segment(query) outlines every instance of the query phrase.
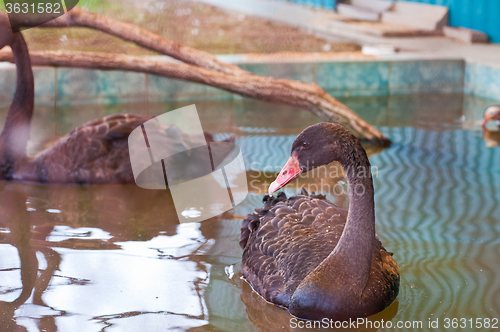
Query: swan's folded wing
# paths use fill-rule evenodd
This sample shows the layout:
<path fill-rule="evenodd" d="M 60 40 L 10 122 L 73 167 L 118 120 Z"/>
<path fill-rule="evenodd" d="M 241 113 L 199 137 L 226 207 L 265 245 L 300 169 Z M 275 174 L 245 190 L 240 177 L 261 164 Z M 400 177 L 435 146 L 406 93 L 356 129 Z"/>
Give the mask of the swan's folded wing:
<path fill-rule="evenodd" d="M 290 298 L 301 280 L 322 262 L 337 244 L 343 229 L 347 212 L 320 196 L 314 195 L 309 196 L 305 195 L 297 195 L 289 199 L 283 194 L 275 198 L 266 198 L 265 206 L 246 219 L 243 224 L 240 243 L 244 247 L 243 260 L 243 274 L 258 293 L 273 303 L 287 306 Z"/>
<path fill-rule="evenodd" d="M 255 210 L 253 214 L 248 215 L 247 218 L 243 221 L 241 229 L 240 242 L 239 240 L 240 247 L 244 249 L 253 230 L 259 227 L 262 218 L 270 218 L 268 213 L 277 203 L 282 202 L 287 200 L 287 196 L 283 193 L 279 193 L 278 197 L 274 197 L 267 195 L 264 196 L 263 201 L 265 203 L 263 208 Z"/>
<path fill-rule="evenodd" d="M 67 136 L 78 138 L 87 138 L 99 140 L 109 140 L 127 137 L 132 131 L 151 118 L 136 115 L 122 114 L 115 114 L 102 118 L 93 120 L 86 123 L 70 132 Z"/>
<path fill-rule="evenodd" d="M 127 146 L 127 137 L 134 129 L 149 119 L 141 116 L 122 114 L 117 114 L 88 122 L 72 131 L 57 141 L 54 145 L 35 156 L 33 162 L 37 165 L 38 181 L 49 182 L 104 183 L 117 182 L 115 183 L 133 182 Z"/>

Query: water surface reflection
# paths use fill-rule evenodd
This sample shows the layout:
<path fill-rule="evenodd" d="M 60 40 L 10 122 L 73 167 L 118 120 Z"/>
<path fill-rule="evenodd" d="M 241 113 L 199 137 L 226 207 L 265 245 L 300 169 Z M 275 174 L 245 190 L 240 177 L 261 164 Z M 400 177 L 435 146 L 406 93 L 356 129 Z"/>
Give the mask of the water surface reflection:
<path fill-rule="evenodd" d="M 50 186 L 0 182 L 0 331 L 163 331 L 291 331 L 288 312 L 264 302 L 240 277 L 241 250 L 238 245 L 241 217 L 260 205 L 268 185 L 286 160 L 295 135 L 318 119 L 306 111 L 251 101 L 197 102 L 203 126 L 219 139 L 235 133 L 246 162 L 251 194 L 235 210 L 202 223 L 179 224 L 169 192 L 140 189 L 134 185 L 118 186 Z M 486 148 L 478 124 L 486 100 L 453 95 L 349 98 L 346 103 L 393 139 L 394 144 L 387 150 L 369 150 L 372 164 L 376 167 L 375 182 L 378 235 L 400 264 L 402 280 L 400 295 L 394 304 L 371 319 L 399 321 L 453 318 L 500 317 L 500 265 L 497 258 L 500 253 L 499 193 L 500 179 L 500 148 Z M 43 145 L 42 141 L 63 133 L 90 119 L 121 110 L 111 105 L 98 108 L 86 106 L 37 109 L 31 148 L 34 153 Z M 347 208 L 346 195 L 332 190 L 337 186 L 345 186 L 343 175 L 324 178 L 337 166 L 333 164 L 310 177 L 301 179 L 285 190 L 291 195 L 303 186 L 318 186 L 338 204 Z M 147 112 L 153 116 L 189 103 L 149 105 Z M 57 126 L 53 125 L 48 114 L 55 114 Z"/>

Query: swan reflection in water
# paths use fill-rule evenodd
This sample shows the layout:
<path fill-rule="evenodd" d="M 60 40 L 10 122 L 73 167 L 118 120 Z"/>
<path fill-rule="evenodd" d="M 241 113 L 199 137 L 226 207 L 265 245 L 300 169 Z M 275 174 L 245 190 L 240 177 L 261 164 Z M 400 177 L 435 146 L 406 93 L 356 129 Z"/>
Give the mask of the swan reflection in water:
<path fill-rule="evenodd" d="M 483 138 L 485 146 L 488 147 L 492 148 L 500 146 L 500 130 L 489 130 L 485 128 L 483 128 Z"/>
<path fill-rule="evenodd" d="M 380 329 L 375 327 L 377 322 L 385 321 L 390 321 L 394 318 L 398 311 L 399 303 L 397 299 L 387 308 L 383 311 L 367 318 L 368 321 L 373 322 L 367 324 L 368 328 L 364 325 L 357 328 L 334 328 L 328 320 L 328 330 L 325 326 L 314 328 L 307 328 L 307 321 L 301 320 L 293 317 L 285 310 L 279 307 L 266 302 L 262 297 L 252 290 L 251 286 L 246 281 L 242 280 L 241 285 L 242 292 L 241 299 L 245 303 L 247 313 L 249 318 L 259 331 L 263 332 L 286 331 L 323 331 L 327 330 L 342 331 L 377 331 Z"/>
<path fill-rule="evenodd" d="M 128 318 L 141 325 L 139 316 L 157 315 L 157 326 L 185 325 L 191 320 L 206 320 L 206 307 L 203 303 L 203 288 L 209 275 L 209 266 L 202 258 L 209 242 L 211 229 L 204 228 L 205 235 L 201 234 L 199 225 L 179 225 L 171 198 L 167 191 L 149 191 L 133 186 L 46 186 L 10 183 L 1 183 L 0 225 L 0 281 L 0 299 L 1 325 L 9 330 L 22 330 L 34 320 L 39 327 L 49 331 L 65 330 L 61 326 L 74 324 L 83 317 L 82 326 L 87 331 L 96 330 L 90 326 L 118 324 L 118 320 Z M 185 306 L 177 304 L 184 293 L 188 300 Z"/>
<path fill-rule="evenodd" d="M 2 216 L 1 227 L 10 231 L 0 233 L 2 243 L 7 243 L 16 248 L 19 256 L 20 266 L 21 291 L 19 295 L 10 301 L 0 301 L 0 324 L 8 331 L 18 330 L 22 331 L 26 329 L 15 329 L 16 325 L 14 317 L 15 312 L 23 303 L 27 301 L 35 287 L 38 275 L 38 261 L 36 255 L 36 250 L 31 244 L 30 223 L 24 206 L 26 203 L 26 194 L 21 191 L 12 190 L 11 188 L 7 188 L 0 193 L 0 200 L 3 201 L 1 214 Z M 1 294 L 19 293 L 18 289 L 3 289 L 5 285 L 0 285 L 2 290 Z M 4 275 L 9 272 L 5 265 L 5 257 L 2 261 L 2 267 L 0 271 Z M 41 302 L 40 298 L 34 296 L 33 301 Z M 46 324 L 54 327 L 53 321 Z"/>

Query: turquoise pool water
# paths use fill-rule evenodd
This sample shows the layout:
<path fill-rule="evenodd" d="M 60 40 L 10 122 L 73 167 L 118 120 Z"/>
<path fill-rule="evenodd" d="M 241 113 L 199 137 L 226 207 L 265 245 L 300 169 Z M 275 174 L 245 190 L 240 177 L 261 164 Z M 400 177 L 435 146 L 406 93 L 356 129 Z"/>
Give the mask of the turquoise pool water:
<path fill-rule="evenodd" d="M 203 223 L 179 224 L 169 192 L 142 189 L 135 186 L 47 186 L 2 182 L 0 192 L 0 330 L 55 331 L 305 331 L 291 328 L 288 312 L 266 303 L 240 280 L 241 250 L 238 245 L 241 217 L 260 205 L 267 187 L 286 160 L 294 137 L 305 127 L 320 120 L 305 110 L 245 100 L 196 102 L 204 129 L 221 138 L 234 133 L 243 152 L 248 171 L 250 194 L 235 210 Z M 484 137 L 479 125 L 483 109 L 493 101 L 454 94 L 351 98 L 342 101 L 392 139 L 394 145 L 384 150 L 367 147 L 374 170 L 377 233 L 388 250 L 393 252 L 401 272 L 401 290 L 396 302 L 371 320 L 406 324 L 406 328 L 360 328 L 359 331 L 452 331 L 445 324 L 464 318 L 467 324 L 476 324 L 478 319 L 500 319 L 500 163 L 499 135 L 492 131 Z M 156 115 L 189 103 L 94 105 L 36 109 L 30 151 L 36 152 L 48 141 L 91 119 L 116 112 Z M 331 189 L 346 186 L 342 174 L 327 179 L 328 167 L 311 176 L 297 180 L 285 190 L 291 195 L 302 187 L 321 189 L 340 205 L 347 207 L 346 195 Z M 464 328 L 459 330 L 494 331 L 485 327 L 478 329 Z M 429 320 L 439 323 L 438 328 L 429 328 Z M 0 120 L 5 119 L 7 109 L 1 109 Z"/>

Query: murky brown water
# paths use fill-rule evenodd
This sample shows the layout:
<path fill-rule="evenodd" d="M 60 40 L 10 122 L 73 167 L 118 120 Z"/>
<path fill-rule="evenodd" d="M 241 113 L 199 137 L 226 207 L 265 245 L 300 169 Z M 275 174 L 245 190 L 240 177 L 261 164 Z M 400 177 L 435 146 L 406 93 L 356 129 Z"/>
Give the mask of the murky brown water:
<path fill-rule="evenodd" d="M 261 205 L 261 199 L 273 177 L 286 160 L 295 135 L 320 119 L 305 111 L 252 101 L 196 102 L 204 129 L 222 138 L 229 134 L 236 134 L 246 162 L 251 193 L 241 205 L 220 217 L 200 223 L 179 224 L 170 195 L 167 191 L 144 190 L 135 186 L 49 186 L 0 182 L 0 331 L 291 331 L 290 316 L 282 309 L 266 303 L 240 280 L 241 250 L 238 245 L 241 217 Z M 401 289 L 397 302 L 370 320 L 377 322 L 389 320 L 393 323 L 421 321 L 423 328 L 384 328 L 388 331 L 430 331 L 428 321 L 439 319 L 439 331 L 447 331 L 445 318 L 458 319 L 500 318 L 500 193 L 500 148 L 487 148 L 477 122 L 489 101 L 457 95 L 429 95 L 346 99 L 347 104 L 390 137 L 395 144 L 383 151 L 369 150 L 374 171 L 378 235 L 399 264 L 401 271 Z M 88 120 L 115 112 L 125 112 L 156 115 L 189 104 L 112 105 L 48 108 L 36 108 L 31 151 L 40 150 L 43 141 L 65 133 Z M 303 184 L 310 189 L 321 188 L 340 205 L 347 207 L 343 174 L 325 178 L 333 165 L 288 187 L 286 192 L 293 195 Z M 0 115 L 4 120 L 7 108 L 2 108 Z"/>

